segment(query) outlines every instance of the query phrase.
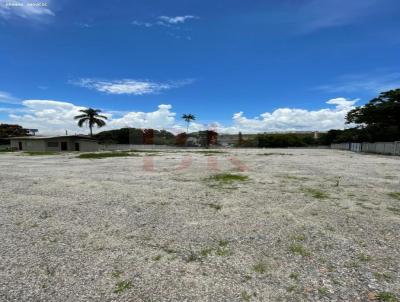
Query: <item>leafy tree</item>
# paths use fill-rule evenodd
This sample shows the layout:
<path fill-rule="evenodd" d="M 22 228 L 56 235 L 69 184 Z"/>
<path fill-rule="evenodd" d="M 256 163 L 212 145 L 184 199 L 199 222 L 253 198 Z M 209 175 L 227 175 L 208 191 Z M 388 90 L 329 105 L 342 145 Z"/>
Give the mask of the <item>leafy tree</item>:
<path fill-rule="evenodd" d="M 391 141 L 400 139 L 400 89 L 396 89 L 384 92 L 383 92 L 377 97 L 368 102 L 367 104 L 349 111 L 346 117 L 346 122 L 356 124 L 357 128 L 346 129 L 336 139 L 337 142 L 349 141 L 360 142 L 367 141 L 371 142 L 378 141 Z"/>
<path fill-rule="evenodd" d="M 206 130 L 204 131 L 199 131 L 199 141 L 200 145 L 207 148 L 211 145 L 213 145 L 217 144 L 218 134 L 218 133 L 212 130 Z"/>
<path fill-rule="evenodd" d="M 29 132 L 28 130 L 19 125 L 9 124 L 0 124 L 0 138 L 5 138 L 15 136 L 27 136 Z"/>
<path fill-rule="evenodd" d="M 171 145 L 175 144 L 175 135 L 172 133 L 165 130 L 146 129 L 132 128 L 123 128 L 119 129 L 103 131 L 95 135 L 99 142 L 105 144 L 139 144 L 150 143 L 151 134 L 152 136 L 152 144 L 159 145 Z"/>
<path fill-rule="evenodd" d="M 154 129 L 145 129 L 144 128 L 143 133 L 144 144 L 154 144 Z"/>
<path fill-rule="evenodd" d="M 348 112 L 345 123 L 357 125 L 355 127 L 343 130 L 329 130 L 320 140 L 325 144 L 347 142 L 365 142 L 388 141 L 400 140 L 400 89 L 397 89 L 384 92 L 383 92 L 377 97 L 373 99 L 363 106 L 360 106 Z"/>
<path fill-rule="evenodd" d="M 346 117 L 347 123 L 353 123 L 361 125 L 381 127 L 397 127 L 398 130 L 400 130 L 400 89 L 396 89 L 384 92 L 383 92 L 377 97 L 368 102 L 367 104 L 361 107 L 357 107 L 349 112 Z"/>
<path fill-rule="evenodd" d="M 187 133 L 181 133 L 176 136 L 176 145 L 180 146 L 184 146 L 186 144 L 188 136 Z"/>
<path fill-rule="evenodd" d="M 96 127 L 100 128 L 106 125 L 106 122 L 103 120 L 107 120 L 107 116 L 101 115 L 100 116 L 101 110 L 90 108 L 89 108 L 87 109 L 80 110 L 83 114 L 75 116 L 74 119 L 79 121 L 78 122 L 78 126 L 81 127 L 85 124 L 88 124 L 90 131 L 90 136 L 93 136 L 92 130 L 93 126 L 98 126 Z"/>
<path fill-rule="evenodd" d="M 187 125 L 187 133 L 188 133 L 190 122 L 196 120 L 196 117 L 192 114 L 183 114 L 182 116 L 182 120 L 183 119 L 186 121 Z"/>
<path fill-rule="evenodd" d="M 258 143 L 258 147 L 276 147 L 280 148 L 287 147 L 301 147 L 305 146 L 316 145 L 317 143 L 313 137 L 313 133 L 300 134 L 302 133 L 278 133 L 274 134 L 259 134 L 257 137 Z"/>

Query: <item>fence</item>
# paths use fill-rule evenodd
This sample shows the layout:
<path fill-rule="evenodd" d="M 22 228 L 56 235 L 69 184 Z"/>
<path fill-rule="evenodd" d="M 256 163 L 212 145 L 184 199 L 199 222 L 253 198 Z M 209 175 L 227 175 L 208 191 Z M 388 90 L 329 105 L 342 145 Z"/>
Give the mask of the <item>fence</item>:
<path fill-rule="evenodd" d="M 379 154 L 394 155 L 400 155 L 400 140 L 395 142 L 382 142 L 370 143 L 366 142 L 362 143 L 349 143 L 331 144 L 331 149 L 346 150 L 357 152 L 375 153 Z"/>

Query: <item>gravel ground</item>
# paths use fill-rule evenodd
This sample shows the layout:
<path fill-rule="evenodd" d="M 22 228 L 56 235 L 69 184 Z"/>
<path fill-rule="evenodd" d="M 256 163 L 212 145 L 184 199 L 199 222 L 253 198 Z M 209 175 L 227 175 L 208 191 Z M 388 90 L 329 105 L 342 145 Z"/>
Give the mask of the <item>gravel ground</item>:
<path fill-rule="evenodd" d="M 0 153 L 0 301 L 306 301 L 397 301 L 400 297 L 400 193 L 400 158 L 352 153 L 334 150 L 301 149 L 247 150 L 231 149 L 219 154 L 210 154 L 180 150 L 147 154 L 123 158 L 81 159 L 72 154 L 45 156 L 30 156 L 12 153 Z M 248 176 L 248 180 L 225 182 L 206 178 L 222 172 Z"/>

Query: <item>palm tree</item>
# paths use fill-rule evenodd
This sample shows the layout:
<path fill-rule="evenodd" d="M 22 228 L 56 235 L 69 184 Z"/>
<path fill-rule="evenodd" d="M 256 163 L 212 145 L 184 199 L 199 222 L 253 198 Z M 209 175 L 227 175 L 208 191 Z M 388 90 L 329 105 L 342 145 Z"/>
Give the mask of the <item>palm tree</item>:
<path fill-rule="evenodd" d="M 187 133 L 188 133 L 190 122 L 196 120 L 196 117 L 192 114 L 183 114 L 182 116 L 182 120 L 183 119 L 186 121 L 187 125 Z"/>
<path fill-rule="evenodd" d="M 81 127 L 85 124 L 88 124 L 90 131 L 90 136 L 93 136 L 92 129 L 95 125 L 99 128 L 100 128 L 106 125 L 106 123 L 107 122 L 103 121 L 108 119 L 106 116 L 98 114 L 102 111 L 101 110 L 90 108 L 86 109 L 83 109 L 79 111 L 83 113 L 83 114 L 75 116 L 74 118 L 75 120 L 79 120 L 78 122 L 78 126 Z"/>

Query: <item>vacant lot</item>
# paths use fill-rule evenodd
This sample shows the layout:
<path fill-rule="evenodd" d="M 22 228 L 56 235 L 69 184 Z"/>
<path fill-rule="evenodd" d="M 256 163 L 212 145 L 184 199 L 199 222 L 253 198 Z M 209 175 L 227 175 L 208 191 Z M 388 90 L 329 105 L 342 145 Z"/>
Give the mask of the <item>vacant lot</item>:
<path fill-rule="evenodd" d="M 31 156 L 14 153 L 0 153 L 0 301 L 303 301 L 398 301 L 400 288 L 400 158 L 359 154 L 330 150 L 261 150 L 227 150 L 223 153 L 177 151 L 155 152 L 133 152 L 124 156 L 80 158 L 75 154 Z"/>

